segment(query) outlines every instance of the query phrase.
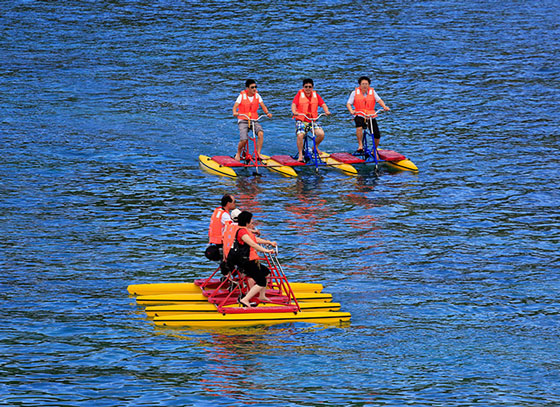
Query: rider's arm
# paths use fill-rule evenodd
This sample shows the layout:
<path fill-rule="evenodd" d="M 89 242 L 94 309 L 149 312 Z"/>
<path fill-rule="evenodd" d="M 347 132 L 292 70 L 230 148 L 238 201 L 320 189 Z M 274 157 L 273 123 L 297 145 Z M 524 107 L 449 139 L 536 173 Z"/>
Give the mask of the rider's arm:
<path fill-rule="evenodd" d="M 233 109 L 233 116 L 238 116 L 238 110 L 239 104 L 237 101 L 234 105 L 232 111 Z"/>
<path fill-rule="evenodd" d="M 324 111 L 327 116 L 331 114 L 326 104 L 327 103 L 323 103 L 321 106 L 321 107 Z"/>
<path fill-rule="evenodd" d="M 275 241 L 271 241 L 257 237 L 256 238 L 257 243 L 261 244 L 265 244 L 274 246 L 278 246 L 277 245 Z"/>
<path fill-rule="evenodd" d="M 391 109 L 387 106 L 386 105 L 382 99 L 379 99 L 377 102 L 380 104 L 385 111 L 389 111 Z"/>
<path fill-rule="evenodd" d="M 263 99 L 261 99 L 260 105 L 264 112 L 269 118 L 272 117 L 272 114 L 270 113 L 268 109 L 264 103 L 265 102 L 261 100 Z"/>
<path fill-rule="evenodd" d="M 267 249 L 261 246 L 256 242 L 252 240 L 250 236 L 247 234 L 242 235 L 242 240 L 248 245 L 258 251 L 266 253 L 271 253 L 274 251 L 271 249 Z"/>
<path fill-rule="evenodd" d="M 376 102 L 380 104 L 382 108 L 386 111 L 389 111 L 390 109 L 389 107 L 385 105 L 384 101 L 380 98 L 376 91 L 374 89 L 374 94 Z"/>
<path fill-rule="evenodd" d="M 355 113 L 354 108 L 353 110 L 352 106 L 354 102 L 355 95 L 355 91 L 352 91 L 346 105 L 350 113 L 350 114 L 354 115 Z"/>
<path fill-rule="evenodd" d="M 298 111 L 297 113 L 297 107 L 295 103 L 294 104 L 293 102 L 291 107 L 292 113 L 293 115 L 297 115 Z"/>

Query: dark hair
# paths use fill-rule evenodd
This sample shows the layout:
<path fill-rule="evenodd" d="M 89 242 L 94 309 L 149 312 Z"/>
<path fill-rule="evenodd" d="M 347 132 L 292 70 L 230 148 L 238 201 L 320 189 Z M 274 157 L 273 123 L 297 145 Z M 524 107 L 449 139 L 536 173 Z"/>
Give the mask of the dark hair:
<path fill-rule="evenodd" d="M 237 222 L 239 226 L 245 226 L 249 223 L 251 222 L 253 216 L 252 213 L 251 213 L 247 211 L 242 211 L 238 216 L 238 220 Z"/>
<path fill-rule="evenodd" d="M 307 79 L 303 79 L 303 83 L 302 86 L 304 86 L 304 85 L 309 83 L 310 84 L 313 86 L 314 86 L 314 83 L 312 79 L 310 78 L 305 78 Z"/>
<path fill-rule="evenodd" d="M 225 194 L 221 199 L 221 206 L 224 207 L 230 202 L 233 202 L 233 197 L 229 194 Z"/>
<path fill-rule="evenodd" d="M 256 81 L 252 79 L 248 79 L 245 82 L 245 86 L 248 88 L 251 86 L 249 85 L 256 84 Z"/>
<path fill-rule="evenodd" d="M 364 80 L 367 80 L 368 84 L 371 84 L 371 81 L 369 77 L 365 76 L 361 76 L 358 80 L 358 84 L 362 84 L 360 83 Z"/>

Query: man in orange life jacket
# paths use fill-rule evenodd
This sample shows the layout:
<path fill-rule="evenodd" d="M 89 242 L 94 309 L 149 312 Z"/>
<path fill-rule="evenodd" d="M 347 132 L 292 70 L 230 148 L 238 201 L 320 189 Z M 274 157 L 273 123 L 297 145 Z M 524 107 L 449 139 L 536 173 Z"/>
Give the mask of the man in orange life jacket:
<path fill-rule="evenodd" d="M 264 103 L 261 97 L 257 92 L 257 87 L 256 82 L 252 79 L 247 79 L 245 83 L 246 88 L 239 95 L 233 107 L 233 116 L 237 117 L 240 136 L 240 140 L 238 144 L 237 152 L 235 156 L 235 160 L 240 161 L 242 150 L 248 141 L 248 135 L 251 123 L 248 119 L 257 119 L 259 106 L 263 109 L 264 113 L 270 118 L 272 115 Z M 255 125 L 254 130 L 257 135 L 256 156 L 259 158 L 263 143 L 264 133 L 261 125 L 257 122 L 251 122 Z"/>
<path fill-rule="evenodd" d="M 206 257 L 212 260 L 218 261 L 222 260 L 223 255 L 222 251 L 223 243 L 223 234 L 225 226 L 232 221 L 229 212 L 236 207 L 236 202 L 234 197 L 226 193 L 221 199 L 221 206 L 215 209 L 211 217 L 208 235 L 209 235 L 209 245 L 205 253 Z"/>
<path fill-rule="evenodd" d="M 367 120 L 359 114 L 373 115 L 372 126 L 376 149 L 379 145 L 380 137 L 381 137 L 377 122 L 375 119 L 375 106 L 376 102 L 386 111 L 390 110 L 389 108 L 370 85 L 371 81 L 367 76 L 363 76 L 358 79 L 359 88 L 358 86 L 351 94 L 347 102 L 347 108 L 354 117 L 358 147 L 357 153 L 363 153 L 363 129 L 368 127 Z"/>
<path fill-rule="evenodd" d="M 310 131 L 312 124 L 310 118 L 317 118 L 318 114 L 318 107 L 322 108 L 326 115 L 330 115 L 329 109 L 321 97 L 313 90 L 314 84 L 312 79 L 307 78 L 303 80 L 303 87 L 296 95 L 293 100 L 291 109 L 293 114 L 293 117 L 296 121 L 296 129 L 298 153 L 298 161 L 303 162 L 304 160 L 303 153 L 304 139 L 306 132 Z M 318 154 L 323 154 L 318 150 L 319 145 L 323 140 L 325 135 L 323 130 L 316 121 L 314 124 L 315 134 L 315 142 Z"/>

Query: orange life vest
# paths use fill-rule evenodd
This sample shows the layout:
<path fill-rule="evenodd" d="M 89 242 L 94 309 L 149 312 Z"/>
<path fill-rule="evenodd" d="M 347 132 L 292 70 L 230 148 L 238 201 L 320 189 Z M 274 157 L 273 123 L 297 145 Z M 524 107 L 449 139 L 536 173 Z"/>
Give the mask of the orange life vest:
<path fill-rule="evenodd" d="M 241 102 L 238 107 L 239 119 L 244 120 L 249 120 L 244 116 L 240 115 L 245 115 L 252 119 L 257 119 L 258 117 L 259 100 L 258 93 L 255 93 L 254 98 L 253 96 L 253 101 L 250 101 L 246 89 L 240 93 L 241 95 Z"/>
<path fill-rule="evenodd" d="M 259 259 L 259 256 L 256 250 L 252 247 L 250 247 L 249 258 L 250 261 Z M 241 228 L 245 228 L 250 238 L 256 243 L 256 237 L 253 232 L 250 231 L 250 230 L 243 226 L 244 227 L 238 227 L 237 230 L 241 229 Z M 244 242 L 242 243 L 246 245 L 246 243 Z M 237 233 L 237 231 L 236 230 L 236 235 Z"/>
<path fill-rule="evenodd" d="M 223 226 L 221 220 L 224 213 L 228 212 L 221 207 L 215 209 L 213 213 L 210 221 L 209 232 L 209 244 L 222 244 L 223 240 Z"/>
<path fill-rule="evenodd" d="M 223 251 L 224 259 L 227 259 L 230 250 L 233 245 L 237 231 L 240 227 L 235 223 L 228 223 L 225 227 L 223 235 Z"/>
<path fill-rule="evenodd" d="M 311 99 L 308 99 L 305 93 L 303 88 L 299 92 L 299 99 L 297 109 L 298 113 L 302 113 L 311 118 L 316 118 L 318 115 L 318 103 L 319 103 L 316 91 L 312 91 Z M 311 122 L 302 115 L 297 115 L 293 117 L 299 121 Z"/>
<path fill-rule="evenodd" d="M 355 111 L 364 113 L 368 115 L 373 115 L 373 117 L 378 117 L 375 113 L 375 106 L 376 102 L 374 88 L 370 87 L 366 95 L 364 95 L 359 87 L 355 89 L 354 105 Z"/>

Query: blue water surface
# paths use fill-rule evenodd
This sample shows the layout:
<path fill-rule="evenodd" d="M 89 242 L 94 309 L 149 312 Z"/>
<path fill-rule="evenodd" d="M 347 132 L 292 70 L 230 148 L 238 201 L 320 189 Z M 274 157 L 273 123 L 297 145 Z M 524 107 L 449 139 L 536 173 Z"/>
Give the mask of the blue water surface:
<path fill-rule="evenodd" d="M 0 405 L 77 406 L 242 406 L 246 405 L 325 406 L 555 406 L 560 404 L 560 223 L 558 170 L 560 143 L 560 2 L 544 0 L 523 2 L 405 1 L 386 2 L 314 1 L 157 1 L 5 1 L 0 5 L 0 155 L 0 298 L 2 309 L 0 336 Z M 290 280 L 320 282 L 353 318 L 345 327 L 294 324 L 231 330 L 156 329 L 125 291 L 128 284 L 191 280 L 209 275 L 214 266 L 203 257 L 209 216 L 225 192 L 234 193 L 241 207 L 252 211 L 264 235 L 279 242 L 281 259 Z M 307 76 L 334 114 L 322 122 L 327 137 L 321 147 L 328 151 L 352 151 L 358 146 L 345 103 L 359 76 L 366 74 L 391 111 L 379 119 L 382 146 L 406 154 L 420 169 L 419 173 L 361 170 L 356 178 L 328 169 L 290 179 L 271 173 L 228 180 L 199 170 L 198 155 L 234 154 L 239 137 L 230 110 L 246 78 L 254 78 L 273 118 L 264 122 L 266 154 L 294 154 L 295 138 L 289 103 Z"/>

